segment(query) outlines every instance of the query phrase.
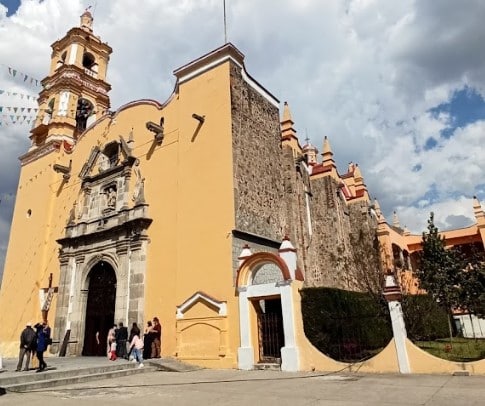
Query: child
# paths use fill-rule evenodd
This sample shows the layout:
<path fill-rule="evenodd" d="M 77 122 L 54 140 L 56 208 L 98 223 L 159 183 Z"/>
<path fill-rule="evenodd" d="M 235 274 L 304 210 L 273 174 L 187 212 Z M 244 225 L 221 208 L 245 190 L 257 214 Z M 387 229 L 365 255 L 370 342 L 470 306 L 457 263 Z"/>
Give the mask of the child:
<path fill-rule="evenodd" d="M 144 366 L 143 361 L 143 352 L 144 344 L 142 339 L 140 339 L 139 335 L 135 334 L 132 339 L 131 343 L 130 344 L 130 351 L 134 358 L 134 362 L 139 362 L 138 368 L 142 368 Z"/>
<path fill-rule="evenodd" d="M 109 359 L 113 361 L 115 361 L 117 358 L 116 351 L 117 345 L 115 341 L 113 341 L 110 345 Z"/>

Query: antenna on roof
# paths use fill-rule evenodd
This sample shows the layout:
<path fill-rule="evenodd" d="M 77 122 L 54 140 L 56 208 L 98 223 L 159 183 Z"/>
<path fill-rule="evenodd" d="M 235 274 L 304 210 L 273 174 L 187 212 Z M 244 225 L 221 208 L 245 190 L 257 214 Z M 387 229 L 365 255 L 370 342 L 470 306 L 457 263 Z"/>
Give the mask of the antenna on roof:
<path fill-rule="evenodd" d="M 227 1 L 223 0 L 223 9 L 224 27 L 224 43 L 226 44 L 228 42 L 227 39 L 227 29 L 226 12 L 226 2 Z"/>

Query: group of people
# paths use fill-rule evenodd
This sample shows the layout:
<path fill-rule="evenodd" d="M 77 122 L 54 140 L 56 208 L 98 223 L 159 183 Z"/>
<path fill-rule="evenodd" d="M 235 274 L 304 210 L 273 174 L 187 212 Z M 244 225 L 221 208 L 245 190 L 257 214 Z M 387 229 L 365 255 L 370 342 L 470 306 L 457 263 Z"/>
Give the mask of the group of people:
<path fill-rule="evenodd" d="M 25 328 L 20 335 L 20 343 L 19 360 L 17 366 L 16 371 L 29 371 L 31 357 L 35 354 L 38 360 L 39 364 L 35 372 L 42 372 L 48 367 L 44 359 L 44 353 L 52 342 L 51 335 L 51 330 L 46 319 L 43 322 L 35 324 L 32 328 L 32 323 L 27 323 Z M 24 358 L 27 358 L 23 370 L 22 367 L 24 362 Z"/>
<path fill-rule="evenodd" d="M 132 358 L 134 362 L 139 362 L 139 367 L 143 367 L 143 359 L 160 358 L 161 354 L 161 326 L 158 318 L 154 317 L 152 321 L 148 321 L 142 339 L 140 329 L 135 321 L 128 336 L 128 329 L 121 322 L 110 329 L 107 336 L 107 355 L 109 359 L 114 361 L 118 358 L 128 359 Z M 99 343 L 99 338 L 97 335 L 98 345 Z"/>

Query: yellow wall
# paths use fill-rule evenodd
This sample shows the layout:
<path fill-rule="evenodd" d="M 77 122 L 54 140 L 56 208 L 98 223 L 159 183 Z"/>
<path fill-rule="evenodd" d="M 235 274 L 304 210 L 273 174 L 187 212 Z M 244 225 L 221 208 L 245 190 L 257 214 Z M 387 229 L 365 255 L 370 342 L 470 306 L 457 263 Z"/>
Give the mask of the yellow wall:
<path fill-rule="evenodd" d="M 234 227 L 234 213 L 231 122 L 229 75 L 229 63 L 225 63 L 180 85 L 178 91 L 164 107 L 150 101 L 134 102 L 120 109 L 113 119 L 105 117 L 80 138 L 72 154 L 55 152 L 22 168 L 20 184 L 22 188 L 18 194 L 0 301 L 3 309 L 20 309 L 14 312 L 2 312 L 0 337 L 2 354 L 14 355 L 13 351 L 5 348 L 17 348 L 19 335 L 26 321 L 40 318 L 40 308 L 37 291 L 39 286 L 47 286 L 47 279 L 50 272 L 54 275 L 53 285 L 57 286 L 59 279 L 58 245 L 56 239 L 63 237 L 70 210 L 79 193 L 81 184 L 78 176 L 94 145 L 102 146 L 123 134 L 126 141 L 132 128 L 134 137 L 134 155 L 140 160 L 139 168 L 145 180 L 145 197 L 149 206 L 148 215 L 154 220 L 148 230 L 149 238 L 145 287 L 145 320 L 137 320 L 141 326 L 155 316 L 159 316 L 163 329 L 163 355 L 174 355 L 176 351 L 176 335 L 175 308 L 196 292 L 200 290 L 220 301 L 227 301 L 228 313 L 228 345 L 233 350 L 226 353 L 220 366 L 236 367 L 235 350 L 239 343 L 238 313 L 232 278 L 232 238 L 231 231 Z M 144 127 L 147 121 L 159 122 L 161 115 L 165 118 L 165 137 L 161 146 L 153 144 L 153 134 Z M 53 160 L 67 166 L 72 159 L 72 177 L 61 189 L 62 176 L 45 165 Z M 205 116 L 205 121 L 197 132 L 198 121 L 192 118 L 193 113 Z M 53 324 L 55 316 L 55 302 L 48 316 Z M 24 217 L 28 207 L 32 207 L 33 215 L 29 220 Z"/>

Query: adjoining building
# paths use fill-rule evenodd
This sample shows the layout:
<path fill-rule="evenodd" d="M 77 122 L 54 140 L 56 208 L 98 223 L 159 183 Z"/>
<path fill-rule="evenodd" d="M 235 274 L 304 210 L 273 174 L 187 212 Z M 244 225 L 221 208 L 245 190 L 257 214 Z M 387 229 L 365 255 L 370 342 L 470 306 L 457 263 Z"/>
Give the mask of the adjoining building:
<path fill-rule="evenodd" d="M 324 286 L 360 291 L 380 285 L 382 274 L 377 239 L 384 245 L 385 258 L 392 254 L 392 243 L 411 253 L 407 237 L 386 224 L 376 203 L 371 202 L 359 166 L 351 163 L 346 174 L 338 173 L 329 141 L 325 136 L 320 160 L 316 146 L 300 143 L 287 102 L 280 113 L 280 101 L 246 72 L 243 54 L 230 42 L 175 70 L 176 86 L 167 101 L 136 100 L 110 112 L 109 89 L 106 77 L 111 48 L 92 33 L 92 15 L 86 11 L 81 17 L 81 26 L 70 29 L 65 37 L 53 43 L 50 70 L 39 96 L 39 114 L 31 134 L 32 146 L 21 158 L 21 170 L 0 297 L 0 354 L 13 357 L 18 352 L 18 337 L 26 321 L 48 317 L 55 338 L 51 351 L 77 355 L 97 355 L 96 332 L 104 340 L 110 326 L 117 321 L 143 326 L 156 315 L 163 326 L 162 354 L 213 368 L 251 368 L 260 361 L 279 360 L 284 370 L 300 370 L 304 353 L 300 346 L 302 330 L 298 288 Z"/>

